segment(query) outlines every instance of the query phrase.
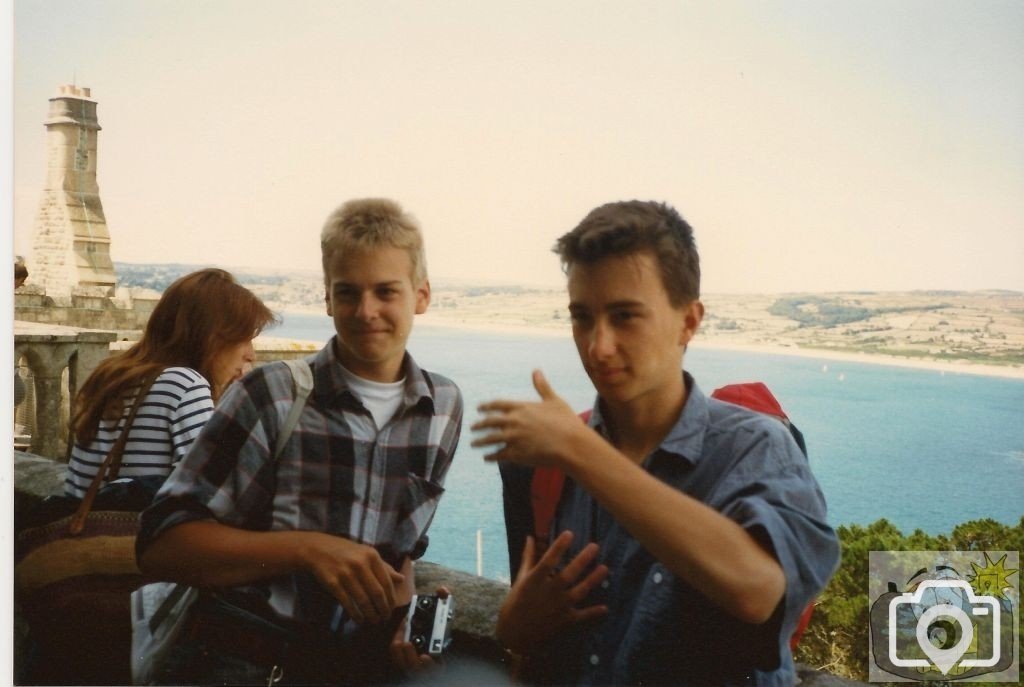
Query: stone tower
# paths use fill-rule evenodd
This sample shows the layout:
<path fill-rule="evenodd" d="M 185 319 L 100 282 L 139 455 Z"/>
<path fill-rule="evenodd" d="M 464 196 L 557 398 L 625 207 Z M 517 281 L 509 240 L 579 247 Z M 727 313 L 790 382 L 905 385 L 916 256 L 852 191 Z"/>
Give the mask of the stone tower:
<path fill-rule="evenodd" d="M 116 283 L 109 247 L 111 243 L 99 194 L 97 179 L 97 140 L 100 129 L 96 114 L 97 102 L 91 98 L 90 89 L 65 84 L 50 101 L 49 114 L 46 120 L 48 168 L 46 182 L 34 227 L 34 251 L 30 274 L 31 281 L 43 285 L 48 296 L 65 296 L 73 294 L 113 296 Z"/>

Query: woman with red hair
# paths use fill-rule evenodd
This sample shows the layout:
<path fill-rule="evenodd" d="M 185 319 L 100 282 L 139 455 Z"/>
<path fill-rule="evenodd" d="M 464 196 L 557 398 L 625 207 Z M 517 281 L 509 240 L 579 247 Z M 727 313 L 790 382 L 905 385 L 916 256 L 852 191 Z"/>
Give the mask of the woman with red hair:
<path fill-rule="evenodd" d="M 147 323 L 141 339 L 128 350 L 104 360 L 89 377 L 77 395 L 72 421 L 73 443 L 64 492 L 81 499 L 122 432 L 127 431 L 119 477 L 139 479 L 155 490 L 187 451 L 212 412 L 213 406 L 228 385 L 243 374 L 254 360 L 253 340 L 266 325 L 277 322 L 273 314 L 252 292 L 238 284 L 229 272 L 209 267 L 177 279 L 162 295 Z M 125 427 L 140 390 L 152 380 L 129 426 Z"/>

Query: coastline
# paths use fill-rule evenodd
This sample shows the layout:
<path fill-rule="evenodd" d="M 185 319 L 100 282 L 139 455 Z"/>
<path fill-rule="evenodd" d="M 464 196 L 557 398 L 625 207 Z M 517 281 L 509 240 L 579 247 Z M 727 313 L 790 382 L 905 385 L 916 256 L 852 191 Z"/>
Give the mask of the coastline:
<path fill-rule="evenodd" d="M 424 326 L 472 331 L 497 334 L 513 334 L 533 336 L 558 337 L 571 337 L 570 327 L 545 327 L 523 323 L 505 322 L 493 322 L 465 320 L 456 321 L 427 313 L 417 316 L 416 323 Z"/>
<path fill-rule="evenodd" d="M 836 351 L 786 345 L 731 341 L 702 337 L 699 332 L 691 345 L 697 348 L 728 350 L 750 353 L 780 355 L 818 359 L 827 361 L 860 363 L 934 371 L 943 374 L 964 374 L 1020 380 L 1024 380 L 1024 367 L 996 365 L 966 361 L 951 361 L 922 358 L 907 358 L 877 354 Z M 454 320 L 450 317 L 431 313 L 416 316 L 416 325 L 495 334 L 507 334 L 550 337 L 570 337 L 569 325 L 547 327 L 522 323 L 496 321 L 490 322 L 471 319 Z M 321 315 L 323 311 L 319 309 L 290 308 L 281 314 Z"/>
<path fill-rule="evenodd" d="M 784 345 L 727 341 L 702 337 L 699 331 L 692 344 L 696 348 L 727 350 L 759 354 L 769 354 L 825 360 L 829 361 L 862 363 L 933 371 L 952 374 L 966 374 L 1024 380 L 1024 367 L 1014 367 L 964 361 L 960 362 L 931 359 L 907 358 L 877 354 L 848 352 Z M 498 334 L 519 334 L 556 337 L 570 336 L 569 328 L 543 327 L 525 324 L 478 322 L 467 321 L 457 322 L 426 314 L 418 316 L 417 322 L 423 325 L 476 331 Z"/>
<path fill-rule="evenodd" d="M 818 359 L 837 362 L 850 362 L 908 368 L 933 371 L 945 374 L 967 374 L 1020 380 L 1024 380 L 1024 368 L 988 364 L 965 361 L 960 362 L 930 359 L 908 358 L 876 354 L 847 352 L 803 347 L 718 341 L 711 339 L 700 340 L 699 333 L 692 345 L 703 348 L 740 351 L 751 353 L 780 355 Z"/>

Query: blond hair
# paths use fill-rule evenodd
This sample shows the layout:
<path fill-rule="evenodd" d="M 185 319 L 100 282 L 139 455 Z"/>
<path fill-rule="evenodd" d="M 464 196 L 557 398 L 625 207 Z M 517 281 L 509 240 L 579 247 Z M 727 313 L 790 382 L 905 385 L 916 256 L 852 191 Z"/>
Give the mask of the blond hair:
<path fill-rule="evenodd" d="M 412 281 L 417 287 L 427 280 L 426 262 L 423 238 L 418 222 L 395 201 L 384 198 L 366 198 L 347 201 L 332 212 L 325 221 L 321 234 L 321 248 L 325 285 L 329 286 L 329 267 L 333 259 L 349 250 L 389 246 L 407 251 L 412 265 Z"/>

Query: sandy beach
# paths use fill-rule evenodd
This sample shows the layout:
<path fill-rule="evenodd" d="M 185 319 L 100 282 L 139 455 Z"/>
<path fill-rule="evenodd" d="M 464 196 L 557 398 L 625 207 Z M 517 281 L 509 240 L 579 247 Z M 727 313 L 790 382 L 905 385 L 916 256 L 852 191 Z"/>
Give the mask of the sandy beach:
<path fill-rule="evenodd" d="M 729 343 L 712 340 L 701 341 L 699 334 L 692 345 L 696 348 L 705 348 L 810 358 L 838 362 L 850 362 L 929 370 L 945 374 L 968 374 L 1024 380 L 1024 368 L 966 362 L 915 359 L 864 353 L 852 353 L 777 345 Z"/>

